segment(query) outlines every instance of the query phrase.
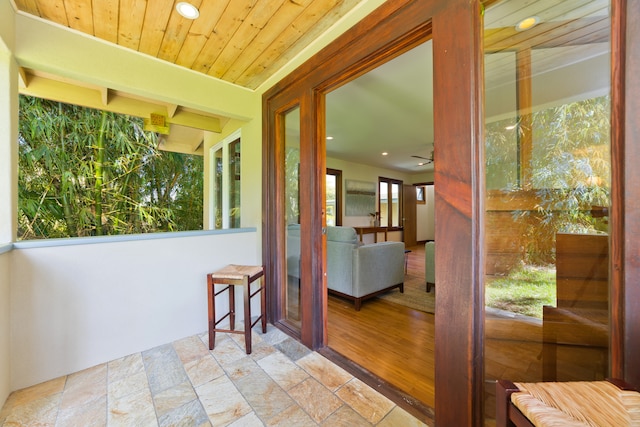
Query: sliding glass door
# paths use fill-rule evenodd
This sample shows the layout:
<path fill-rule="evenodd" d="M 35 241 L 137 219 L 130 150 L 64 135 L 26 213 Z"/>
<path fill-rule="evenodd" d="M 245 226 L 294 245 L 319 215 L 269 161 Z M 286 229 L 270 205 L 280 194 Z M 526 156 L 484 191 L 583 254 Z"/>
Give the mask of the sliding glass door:
<path fill-rule="evenodd" d="M 563 1 L 535 2 L 523 8 L 518 1 L 504 0 L 488 8 L 485 15 L 485 74 L 486 90 L 485 127 L 486 187 L 485 210 L 486 248 L 485 271 L 485 378 L 489 384 L 500 378 L 520 382 L 598 380 L 609 376 L 609 294 L 609 221 L 611 185 L 610 137 L 611 133 L 610 2 Z M 494 412 L 493 399 L 487 399 L 486 415 L 491 418 Z"/>

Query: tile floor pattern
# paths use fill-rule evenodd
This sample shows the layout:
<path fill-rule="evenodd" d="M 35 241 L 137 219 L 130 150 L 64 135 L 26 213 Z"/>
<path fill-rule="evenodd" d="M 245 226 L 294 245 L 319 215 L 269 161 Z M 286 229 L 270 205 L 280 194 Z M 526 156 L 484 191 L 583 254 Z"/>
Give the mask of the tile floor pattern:
<path fill-rule="evenodd" d="M 0 412 L 0 426 L 49 426 L 53 427 L 78 426 L 296 426 L 421 426 L 425 425 L 382 395 L 317 353 L 311 351 L 269 324 L 268 332 L 264 334 L 253 332 L 253 351 L 250 356 L 245 353 L 243 335 L 217 333 L 215 350 L 208 351 L 208 335 L 204 333 L 138 353 L 12 393 Z"/>

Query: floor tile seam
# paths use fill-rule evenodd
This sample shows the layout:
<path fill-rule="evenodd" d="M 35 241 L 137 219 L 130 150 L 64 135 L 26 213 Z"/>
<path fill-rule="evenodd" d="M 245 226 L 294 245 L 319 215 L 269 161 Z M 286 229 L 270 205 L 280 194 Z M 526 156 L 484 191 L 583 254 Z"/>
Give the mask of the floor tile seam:
<path fill-rule="evenodd" d="M 317 426 L 322 425 L 322 422 L 329 418 L 330 415 L 326 417 L 320 422 L 316 422 L 312 414 L 311 414 L 292 396 L 291 396 L 287 390 L 284 390 L 286 394 L 291 400 L 292 404 L 276 414 L 271 417 L 274 418 L 286 411 L 295 406 L 308 416 L 311 421 Z M 259 417 L 259 418 L 266 423 L 270 420 L 264 420 Z M 343 404 L 339 407 L 342 408 Z"/>
<path fill-rule="evenodd" d="M 394 402 L 389 399 L 381 393 L 374 389 L 372 387 L 355 377 L 352 377 L 351 379 L 336 389 L 334 393 L 336 397 L 343 401 L 346 405 L 352 409 L 372 425 L 376 425 L 389 415 L 398 405 Z M 391 408 L 386 412 L 380 420 L 376 423 L 369 422 L 364 415 L 360 413 L 357 409 L 348 402 L 347 402 L 339 396 L 338 392 L 346 386 L 346 385 L 355 380 L 356 380 L 363 384 L 366 387 L 372 390 L 372 391 L 390 401 L 392 404 Z M 363 395 L 363 400 L 365 400 Z"/>
<path fill-rule="evenodd" d="M 145 382 L 146 387 L 140 388 L 129 392 L 115 398 L 110 397 L 109 386 L 112 382 L 109 379 L 109 372 L 107 372 L 107 392 L 105 409 L 106 413 L 107 427 L 109 423 L 111 407 L 111 404 L 128 397 L 136 393 L 139 393 L 145 389 L 148 391 L 153 407 L 156 420 L 159 423 L 158 415 L 153 397 L 149 380 L 149 376 L 144 362 L 143 351 L 124 356 L 127 357 L 133 355 L 137 355 L 140 357 L 142 368 L 139 372 L 135 372 L 134 376 L 141 372 L 144 374 Z M 124 380 L 127 376 L 113 381 L 115 383 Z M 107 370 L 111 369 L 107 363 Z"/>
<path fill-rule="evenodd" d="M 212 424 L 212 422 L 207 412 L 201 397 L 187 372 L 186 365 L 178 355 L 178 358 L 185 373 L 186 379 L 189 383 L 196 398 L 184 404 L 177 408 L 174 408 L 166 414 L 164 416 L 177 409 L 197 400 L 203 412 L 206 416 L 208 421 Z M 212 353 L 213 350 L 209 350 L 207 345 L 207 354 L 202 356 L 199 360 L 208 357 L 212 358 L 221 369 L 222 374 L 198 386 L 199 387 L 210 382 L 218 379 L 224 376 L 237 388 L 227 373 Z M 154 406 L 154 410 L 156 414 L 156 418 L 159 426 L 160 426 L 160 418 L 156 406 L 155 400 L 152 394 L 152 399 Z M 200 334 L 195 336 L 199 338 Z M 195 362 L 193 361 L 189 361 L 188 363 Z M 243 395 L 243 399 L 247 400 Z"/>
<path fill-rule="evenodd" d="M 174 412 L 186 406 L 187 405 L 192 404 L 196 400 L 200 406 L 200 408 L 206 416 L 209 421 L 209 417 L 199 396 L 194 390 L 195 398 L 189 401 L 166 412 L 161 416 L 158 413 L 158 411 L 154 400 L 154 408 L 156 416 L 157 421 L 159 426 L 161 425 L 160 420 L 167 417 Z"/>
<path fill-rule="evenodd" d="M 345 407 L 348 407 L 352 409 L 345 401 L 334 395 L 336 397 L 343 403 L 333 411 L 325 416 L 320 422 L 316 422 L 313 418 L 311 414 L 308 414 L 308 413 L 305 409 L 301 407 L 301 409 L 307 413 L 312 420 L 313 421 L 319 426 L 332 416 Z"/>
<path fill-rule="evenodd" d="M 360 415 L 358 412 L 345 401 L 323 384 L 321 381 L 310 374 L 308 374 L 308 377 L 301 381 L 297 384 L 289 389 L 284 391 L 292 400 L 303 412 L 309 416 L 309 418 L 319 426 L 334 414 L 344 407 L 348 407 L 352 409 Z M 315 381 L 341 402 L 341 405 L 325 417 L 323 419 L 321 422 L 316 422 L 312 415 L 301 405 L 298 402 L 289 392 L 289 390 L 293 390 L 297 386 L 301 384 L 310 379 Z"/>
<path fill-rule="evenodd" d="M 183 383 L 187 379 L 193 388 L 193 385 L 186 371 L 186 369 L 176 350 L 172 343 L 168 344 L 172 350 L 173 354 L 177 360 L 177 363 L 172 363 L 172 366 L 176 367 L 179 366 L 184 377 L 182 381 L 177 384 L 173 384 L 166 387 L 160 390 L 155 390 L 155 393 L 151 388 L 151 382 L 149 376 L 149 372 L 147 369 L 147 365 L 145 362 L 143 356 L 143 363 L 144 369 L 151 394 L 152 400 L 154 399 L 156 395 L 160 394 Z"/>
<path fill-rule="evenodd" d="M 296 361 L 294 361 L 295 364 L 312 378 L 320 383 L 330 392 L 334 394 L 341 388 L 356 377 L 348 373 L 349 379 L 335 388 L 335 390 L 333 390 L 326 385 L 322 380 L 322 378 L 318 377 Z M 316 352 L 312 352 L 323 358 L 325 357 Z M 329 362 L 332 363 L 334 362 Z"/>
<path fill-rule="evenodd" d="M 308 415 L 311 420 L 315 422 L 310 414 L 290 395 L 288 390 L 284 389 L 275 379 L 258 364 L 257 361 L 253 360 L 257 368 L 261 370 L 267 378 L 269 378 L 274 384 L 277 387 L 291 400 L 291 404 L 280 411 L 272 415 L 271 420 L 293 406 L 296 406 L 301 409 L 304 413 Z M 257 416 L 266 426 L 269 420 L 263 418 L 252 404 L 244 393 L 240 389 L 237 383 L 232 379 L 223 367 L 224 374 L 234 386 L 255 415 Z M 285 355 L 281 351 L 274 347 L 276 351 Z M 320 425 L 318 422 L 316 425 Z M 309 375 L 309 377 L 313 377 Z"/>

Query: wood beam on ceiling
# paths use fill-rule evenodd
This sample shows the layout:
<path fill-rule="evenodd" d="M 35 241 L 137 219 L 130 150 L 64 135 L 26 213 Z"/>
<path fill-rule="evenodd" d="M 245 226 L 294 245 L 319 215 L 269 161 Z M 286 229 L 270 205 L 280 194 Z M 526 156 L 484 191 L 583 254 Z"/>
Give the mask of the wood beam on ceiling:
<path fill-rule="evenodd" d="M 105 87 L 104 87 L 100 89 L 100 92 L 103 105 L 106 106 L 109 104 L 109 89 Z"/>
<path fill-rule="evenodd" d="M 114 112 L 148 119 L 151 113 L 161 113 L 169 116 L 169 110 L 175 111 L 171 119 L 171 123 L 200 129 L 220 134 L 222 126 L 220 118 L 197 113 L 181 111 L 177 106 L 173 107 L 163 103 L 156 103 L 126 96 L 122 93 L 111 91 L 107 88 L 95 88 L 85 87 L 36 75 L 25 74 L 24 80 L 29 83 L 20 89 L 20 94 L 28 95 L 81 106 Z"/>
<path fill-rule="evenodd" d="M 28 86 L 28 74 L 27 74 L 25 69 L 19 66 L 18 71 L 19 83 L 19 87 L 20 89 L 25 88 Z"/>
<path fill-rule="evenodd" d="M 179 107 L 179 105 L 175 104 L 168 104 L 166 105 L 168 116 L 169 118 L 173 118 L 177 111 Z"/>

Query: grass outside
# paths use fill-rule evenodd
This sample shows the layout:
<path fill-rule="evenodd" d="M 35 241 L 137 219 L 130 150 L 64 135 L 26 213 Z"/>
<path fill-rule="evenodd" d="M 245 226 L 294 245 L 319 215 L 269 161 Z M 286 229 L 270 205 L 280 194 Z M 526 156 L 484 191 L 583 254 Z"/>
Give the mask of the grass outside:
<path fill-rule="evenodd" d="M 491 277 L 486 280 L 485 299 L 486 306 L 528 316 L 542 318 L 543 305 L 556 305 L 556 293 L 555 272 L 554 268 L 535 266 L 523 266 L 522 268 L 512 271 L 508 276 L 500 277 Z"/>

